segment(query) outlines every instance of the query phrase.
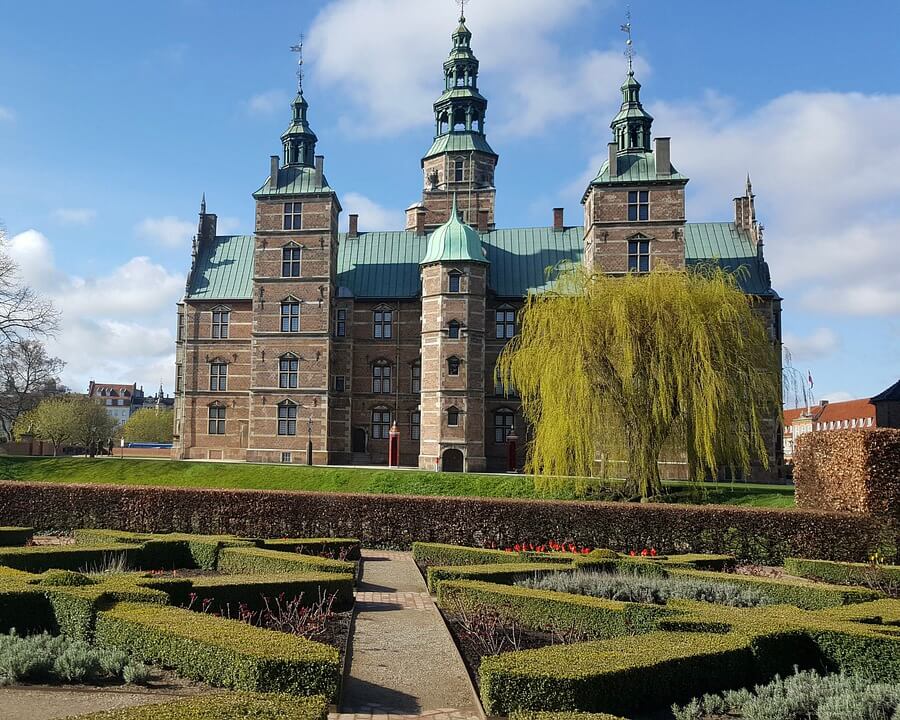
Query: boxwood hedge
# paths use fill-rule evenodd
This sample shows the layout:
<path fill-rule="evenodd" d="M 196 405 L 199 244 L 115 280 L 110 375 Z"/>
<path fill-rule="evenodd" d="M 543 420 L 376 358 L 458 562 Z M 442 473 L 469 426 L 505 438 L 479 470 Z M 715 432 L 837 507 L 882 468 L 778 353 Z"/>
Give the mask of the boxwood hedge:
<path fill-rule="evenodd" d="M 0 527 L 0 547 L 13 546 L 23 546 L 32 540 L 33 534 L 33 528 L 29 527 Z"/>
<path fill-rule="evenodd" d="M 255 611 L 263 606 L 263 597 L 276 598 L 282 594 L 289 599 L 300 597 L 303 605 L 315 604 L 324 593 L 335 594 L 334 611 L 345 611 L 353 605 L 353 576 L 348 574 L 326 573 L 306 573 L 301 574 L 261 575 L 230 575 L 193 578 L 191 591 L 201 600 L 210 599 L 214 608 L 233 607 L 243 604 Z"/>
<path fill-rule="evenodd" d="M 866 584 L 871 582 L 900 584 L 900 566 L 826 561 L 822 560 L 813 560 L 789 557 L 784 560 L 784 569 L 789 574 L 801 577 L 839 584 Z"/>
<path fill-rule="evenodd" d="M 336 649 L 292 635 L 258 628 L 246 624 L 172 607 L 156 607 L 142 603 L 121 603 L 99 613 L 96 621 L 95 642 L 102 647 L 122 650 L 141 660 L 172 668 L 182 676 L 235 690 L 281 692 L 302 695 L 322 695 L 330 699 L 336 697 L 340 676 L 339 657 Z"/>
<path fill-rule="evenodd" d="M 510 715 L 510 720 L 626 720 L 623 718 L 603 713 L 590 713 L 573 711 L 565 712 L 545 712 L 523 711 L 516 711 Z"/>
<path fill-rule="evenodd" d="M 79 716 L 76 720 L 281 720 L 286 717 L 295 720 L 326 720 L 328 704 L 323 696 L 299 697 L 283 694 L 243 693 L 237 692 L 188 698 L 162 703 L 108 711 Z"/>
<path fill-rule="evenodd" d="M 511 584 L 518 580 L 534 576 L 566 570 L 565 566 L 553 563 L 530 563 L 514 562 L 503 565 L 432 566 L 427 568 L 426 576 L 428 589 L 433 593 L 437 591 L 439 583 L 446 580 L 477 580 L 496 583 Z"/>
<path fill-rule="evenodd" d="M 323 572 L 355 575 L 356 563 L 261 548 L 226 547 L 219 554 L 217 569 L 223 572 L 239 574 L 265 574 L 299 572 Z"/>
<path fill-rule="evenodd" d="M 333 556 L 336 560 L 343 552 L 346 560 L 359 560 L 361 553 L 361 543 L 358 539 L 336 538 L 285 538 L 283 539 L 266 539 L 261 542 L 261 546 L 267 549 L 298 552 L 305 555 L 324 556 Z"/>
<path fill-rule="evenodd" d="M 101 565 L 112 562 L 122 562 L 130 567 L 136 565 L 139 561 L 142 550 L 140 545 L 118 543 L 91 547 L 73 546 L 45 546 L 6 548 L 0 549 L 0 565 L 36 573 L 52 569 L 61 570 L 79 570 L 85 567 Z"/>

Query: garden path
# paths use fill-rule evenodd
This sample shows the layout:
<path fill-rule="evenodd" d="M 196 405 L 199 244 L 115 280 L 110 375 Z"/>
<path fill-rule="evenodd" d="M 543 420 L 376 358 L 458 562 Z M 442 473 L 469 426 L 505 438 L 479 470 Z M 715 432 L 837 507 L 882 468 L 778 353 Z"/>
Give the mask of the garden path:
<path fill-rule="evenodd" d="M 482 713 L 465 666 L 413 560 L 411 553 L 374 550 L 364 550 L 362 557 L 362 576 L 356 597 L 356 609 L 349 670 L 339 714 L 332 715 L 332 720 L 388 720 L 388 716 L 427 717 L 431 720 L 481 720 Z"/>

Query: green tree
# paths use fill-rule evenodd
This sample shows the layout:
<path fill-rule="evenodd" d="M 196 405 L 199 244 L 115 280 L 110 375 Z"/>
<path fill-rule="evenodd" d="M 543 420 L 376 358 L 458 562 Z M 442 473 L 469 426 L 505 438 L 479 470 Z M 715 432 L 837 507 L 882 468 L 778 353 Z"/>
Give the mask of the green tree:
<path fill-rule="evenodd" d="M 527 471 L 546 478 L 594 476 L 597 456 L 627 460 L 626 488 L 631 496 L 651 497 L 663 491 L 657 462 L 663 448 L 681 447 L 696 480 L 717 472 L 720 465 L 748 469 L 754 457 L 767 467 L 768 457 L 762 432 L 765 420 L 776 417 L 780 399 L 778 352 L 754 306 L 754 300 L 739 289 L 735 277 L 713 266 L 683 271 L 663 267 L 645 275 L 607 276 L 577 266 L 562 268 L 553 289 L 528 297 L 521 316 L 521 332 L 507 345 L 498 362 L 498 379 L 519 393 L 524 414 L 534 429 L 528 445 Z"/>
<path fill-rule="evenodd" d="M 172 443 L 174 430 L 174 414 L 169 411 L 152 409 L 148 408 L 136 412 L 127 420 L 122 429 L 122 437 L 128 442 Z"/>
<path fill-rule="evenodd" d="M 87 397 L 78 395 L 70 397 L 74 419 L 73 435 L 75 442 L 92 454 L 98 445 L 106 446 L 110 439 L 115 436 L 118 425 L 117 421 L 106 411 L 105 407 Z"/>
<path fill-rule="evenodd" d="M 15 436 L 20 439 L 25 435 L 32 435 L 37 438 L 51 443 L 54 449 L 54 455 L 58 454 L 60 449 L 65 445 L 75 441 L 75 431 L 76 421 L 74 407 L 69 397 L 47 399 L 40 402 L 35 408 L 20 415 L 15 426 Z"/>

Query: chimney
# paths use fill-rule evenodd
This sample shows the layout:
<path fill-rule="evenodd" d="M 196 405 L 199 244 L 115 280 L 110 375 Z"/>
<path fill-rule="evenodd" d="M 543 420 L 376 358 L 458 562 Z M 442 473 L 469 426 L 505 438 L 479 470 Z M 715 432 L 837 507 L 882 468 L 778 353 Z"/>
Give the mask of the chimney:
<path fill-rule="evenodd" d="M 358 222 L 359 214 L 349 214 L 349 223 L 348 238 L 358 238 Z"/>
<path fill-rule="evenodd" d="M 212 242 L 216 236 L 217 230 L 217 214 L 206 213 L 201 216 L 200 233 L 198 238 L 201 243 L 205 241 Z"/>
<path fill-rule="evenodd" d="M 269 186 L 270 190 L 276 190 L 278 185 L 279 164 L 280 160 L 279 156 L 273 154 L 270 158 L 270 169 Z"/>
<path fill-rule="evenodd" d="M 671 175 L 670 142 L 670 137 L 657 137 L 654 142 L 655 146 L 654 152 L 655 158 L 655 166 L 657 176 L 667 176 Z"/>
<path fill-rule="evenodd" d="M 564 208 L 553 208 L 553 227 L 554 231 L 559 232 L 563 231 L 564 227 Z"/>
<path fill-rule="evenodd" d="M 324 186 L 324 156 L 320 155 L 315 155 L 315 187 L 319 188 Z"/>
<path fill-rule="evenodd" d="M 741 196 L 734 199 L 735 209 L 735 224 L 738 228 L 743 229 L 748 231 L 752 229 L 753 221 L 751 203 L 749 198 L 745 196 Z"/>
<path fill-rule="evenodd" d="M 423 207 L 416 209 L 416 227 L 415 225 L 417 235 L 425 235 L 425 223 L 427 212 L 427 210 Z"/>
<path fill-rule="evenodd" d="M 613 142 L 608 143 L 609 175 L 610 180 L 614 179 L 618 175 L 617 160 L 617 154 L 618 148 L 617 143 Z"/>
<path fill-rule="evenodd" d="M 485 233 L 489 231 L 489 210 L 485 209 L 479 209 L 477 216 L 477 230 L 480 232 Z"/>

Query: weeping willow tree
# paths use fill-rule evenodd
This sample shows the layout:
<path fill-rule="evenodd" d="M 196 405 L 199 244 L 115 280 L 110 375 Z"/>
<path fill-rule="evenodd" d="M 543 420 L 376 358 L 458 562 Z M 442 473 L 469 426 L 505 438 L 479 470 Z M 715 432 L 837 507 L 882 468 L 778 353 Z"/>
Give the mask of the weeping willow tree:
<path fill-rule="evenodd" d="M 716 474 L 722 465 L 748 470 L 753 459 L 769 466 L 762 425 L 776 415 L 781 394 L 777 352 L 765 326 L 753 309 L 754 300 L 739 289 L 734 276 L 712 265 L 685 271 L 662 267 L 644 275 L 627 274 L 624 278 L 592 273 L 580 266 L 563 267 L 551 290 L 529 296 L 521 314 L 520 332 L 506 347 L 497 364 L 498 381 L 519 394 L 524 415 L 534 430 L 528 445 L 526 471 L 543 478 L 596 476 L 598 456 L 624 459 L 628 468 L 625 490 L 632 496 L 651 497 L 662 491 L 658 462 L 662 448 L 681 447 L 695 480 Z"/>

